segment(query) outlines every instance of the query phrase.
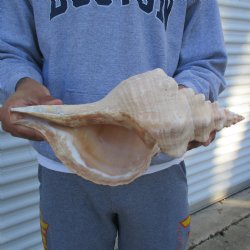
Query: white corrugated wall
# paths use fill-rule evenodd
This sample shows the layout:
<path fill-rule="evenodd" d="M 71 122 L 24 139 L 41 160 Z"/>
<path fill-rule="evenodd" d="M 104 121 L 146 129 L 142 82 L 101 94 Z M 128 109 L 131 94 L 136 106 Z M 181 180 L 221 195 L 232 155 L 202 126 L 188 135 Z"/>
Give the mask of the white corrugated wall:
<path fill-rule="evenodd" d="M 41 244 L 41 239 L 39 225 L 39 199 L 37 173 L 37 164 L 34 150 L 29 146 L 26 140 L 17 139 L 5 133 L 0 128 L 0 250 L 29 250 L 42 249 Z"/>
<path fill-rule="evenodd" d="M 195 211 L 222 198 L 238 191 L 250 185 L 250 84 L 250 0 L 219 0 L 221 14 L 222 18 L 226 44 L 229 57 L 228 66 L 226 72 L 226 76 L 228 87 L 221 95 L 219 101 L 221 105 L 241 114 L 246 117 L 245 121 L 233 127 L 225 129 L 217 134 L 217 139 L 207 148 L 201 148 L 191 151 L 187 155 L 186 160 L 189 188 L 189 199 L 191 207 L 191 211 Z"/>
<path fill-rule="evenodd" d="M 229 63 L 226 75 L 227 76 L 228 88 L 220 97 L 220 103 L 234 111 L 246 116 L 246 120 L 237 126 L 224 130 L 218 134 L 215 142 L 207 148 L 201 148 L 191 151 L 187 155 L 186 159 L 189 187 L 189 199 L 192 211 L 199 209 L 230 194 L 238 191 L 250 185 L 250 121 L 249 117 L 250 113 L 250 4 L 249 0 L 219 0 L 225 33 L 225 39 L 229 56 Z M 10 136 L 0 130 L 0 250 L 38 250 L 42 249 L 41 244 L 41 239 L 39 231 L 38 185 L 37 176 L 37 164 L 35 160 L 35 154 L 25 140 L 17 139 Z"/>

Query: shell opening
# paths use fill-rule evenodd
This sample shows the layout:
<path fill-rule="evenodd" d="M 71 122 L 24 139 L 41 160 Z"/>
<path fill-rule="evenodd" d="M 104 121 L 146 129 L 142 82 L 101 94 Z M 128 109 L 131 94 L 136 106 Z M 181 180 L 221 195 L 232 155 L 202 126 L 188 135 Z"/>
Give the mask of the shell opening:
<path fill-rule="evenodd" d="M 106 123 L 96 123 L 72 127 L 66 125 L 59 124 L 36 117 L 28 115 L 16 123 L 38 130 L 44 136 L 51 146 L 60 160 L 73 171 L 79 175 L 98 184 L 105 184 L 113 186 L 129 183 L 144 172 L 150 164 L 151 158 L 155 153 L 157 146 L 156 142 L 150 134 L 142 128 L 128 116 L 122 116 L 123 119 L 113 120 L 108 117 Z"/>
<path fill-rule="evenodd" d="M 96 124 L 92 125 L 86 126 L 74 129 L 73 144 L 81 157 L 89 168 L 93 168 L 102 172 L 110 176 L 120 176 L 135 172 L 138 167 L 142 167 L 142 164 L 145 164 L 145 159 L 148 159 L 152 153 L 152 147 L 146 144 L 136 131 L 136 130 L 117 125 L 103 124 Z"/>

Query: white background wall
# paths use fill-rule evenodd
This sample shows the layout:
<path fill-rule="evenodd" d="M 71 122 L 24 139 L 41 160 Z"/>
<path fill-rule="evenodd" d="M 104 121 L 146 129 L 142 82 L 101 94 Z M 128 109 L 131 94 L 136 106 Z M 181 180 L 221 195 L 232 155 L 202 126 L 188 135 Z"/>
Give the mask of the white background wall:
<path fill-rule="evenodd" d="M 207 148 L 202 147 L 198 149 L 191 151 L 187 154 L 186 161 L 188 175 L 189 191 L 189 199 L 192 211 L 196 210 L 250 185 L 250 118 L 249 120 L 250 112 L 250 0 L 243 1 L 223 0 L 219 0 L 227 51 L 229 56 L 228 65 L 226 72 L 226 78 L 228 85 L 227 89 L 221 95 L 219 101 L 222 106 L 227 107 L 232 111 L 237 112 L 246 117 L 244 121 L 230 128 L 225 129 L 217 134 L 217 139 Z"/>

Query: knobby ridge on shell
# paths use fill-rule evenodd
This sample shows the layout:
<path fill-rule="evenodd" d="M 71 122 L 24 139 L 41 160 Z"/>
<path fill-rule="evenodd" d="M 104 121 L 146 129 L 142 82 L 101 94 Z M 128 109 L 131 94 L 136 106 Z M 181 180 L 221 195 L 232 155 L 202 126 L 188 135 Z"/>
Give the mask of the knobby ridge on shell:
<path fill-rule="evenodd" d="M 206 101 L 203 94 L 195 94 L 193 90 L 186 88 L 179 90 L 178 85 L 173 78 L 167 76 L 162 69 L 156 69 L 151 71 L 131 77 L 122 82 L 98 102 L 79 105 L 43 105 L 15 108 L 11 111 L 22 113 L 24 117 L 16 123 L 38 130 L 50 144 L 58 158 L 67 166 L 77 174 L 96 183 L 114 186 L 129 183 L 146 171 L 154 154 L 161 151 L 173 157 L 180 157 L 186 152 L 189 142 L 194 141 L 204 142 L 208 140 L 210 133 L 233 125 L 245 118 L 219 106 L 217 102 Z"/>

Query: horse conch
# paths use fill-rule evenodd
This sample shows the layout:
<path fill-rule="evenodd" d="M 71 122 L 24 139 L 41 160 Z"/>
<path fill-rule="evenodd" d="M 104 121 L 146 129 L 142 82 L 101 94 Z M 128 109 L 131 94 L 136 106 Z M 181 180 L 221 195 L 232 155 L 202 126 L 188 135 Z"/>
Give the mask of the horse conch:
<path fill-rule="evenodd" d="M 203 94 L 195 94 L 192 89 L 184 88 L 179 90 L 178 85 L 173 78 L 169 77 L 160 69 L 155 70 L 134 76 L 122 82 L 100 101 L 94 103 L 79 105 L 44 105 L 12 108 L 13 112 L 23 113 L 23 118 L 16 123 L 38 130 L 50 144 L 58 158 L 75 173 L 95 183 L 114 186 L 129 183 L 144 173 L 150 164 L 151 159 L 157 152 L 163 152 L 172 157 L 180 157 L 186 152 L 189 142 L 194 140 L 201 142 L 207 141 L 211 132 L 220 130 L 224 127 L 228 127 L 244 119 L 243 117 L 219 107 L 217 103 L 206 102 Z"/>

